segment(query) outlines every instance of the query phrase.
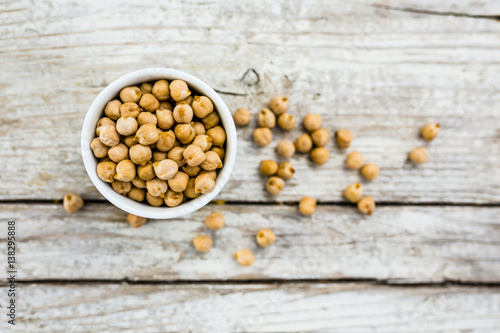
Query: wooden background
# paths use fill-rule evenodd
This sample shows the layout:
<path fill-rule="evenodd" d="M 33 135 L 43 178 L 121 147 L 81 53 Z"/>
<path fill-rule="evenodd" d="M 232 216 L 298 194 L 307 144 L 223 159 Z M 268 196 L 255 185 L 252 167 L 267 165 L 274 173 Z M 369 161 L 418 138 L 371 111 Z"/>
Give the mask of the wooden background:
<path fill-rule="evenodd" d="M 500 7 L 499 1 L 403 0 L 376 0 L 140 1 L 126 3 L 118 1 L 9 0 L 0 2 L 0 168 L 0 241 L 6 249 L 7 220 L 17 220 L 19 273 L 18 322 L 14 331 L 2 314 L 1 332 L 320 332 L 491 332 L 500 328 Z M 256 114 L 276 93 L 290 96 L 290 112 L 301 120 L 306 113 L 321 113 L 329 131 L 348 127 L 356 137 L 350 150 L 342 152 L 330 141 L 331 158 L 327 164 L 316 168 L 305 155 L 292 158 L 297 173 L 278 197 L 267 196 L 257 165 L 261 159 L 276 158 L 275 147 L 279 139 L 295 139 L 301 132 L 300 126 L 290 132 L 275 131 L 272 145 L 260 149 L 251 142 L 252 125 L 238 131 L 238 157 L 231 179 L 218 197 L 225 205 L 212 204 L 182 219 L 151 221 L 136 231 L 125 222 L 126 214 L 105 201 L 89 181 L 80 157 L 80 130 L 88 107 L 102 88 L 124 73 L 147 67 L 171 67 L 195 74 L 219 92 L 231 110 L 245 106 Z M 343 166 L 346 154 L 354 149 L 381 166 L 381 177 L 365 185 L 365 193 L 372 195 L 379 205 L 372 218 L 361 215 L 341 197 L 344 188 L 361 177 Z M 190 244 L 195 235 L 207 232 L 202 221 L 213 209 L 225 212 L 227 226 L 214 234 L 214 249 L 200 256 Z M 67 215 L 59 202 L 66 192 L 79 192 L 86 200 L 86 207 L 75 215 Z M 296 202 L 304 195 L 316 196 L 321 202 L 314 217 L 298 216 Z M 430 120 L 442 124 L 440 137 L 428 145 L 418 136 L 419 128 Z M 416 167 L 406 161 L 407 152 L 422 144 L 429 148 L 430 163 Z M 257 248 L 253 235 L 265 226 L 277 233 L 277 243 L 265 250 Z M 256 262 L 252 267 L 238 267 L 231 255 L 243 246 L 255 250 Z M 0 308 L 5 309 L 7 298 L 3 282 Z M 6 266 L 6 252 L 1 250 L 0 263 Z"/>

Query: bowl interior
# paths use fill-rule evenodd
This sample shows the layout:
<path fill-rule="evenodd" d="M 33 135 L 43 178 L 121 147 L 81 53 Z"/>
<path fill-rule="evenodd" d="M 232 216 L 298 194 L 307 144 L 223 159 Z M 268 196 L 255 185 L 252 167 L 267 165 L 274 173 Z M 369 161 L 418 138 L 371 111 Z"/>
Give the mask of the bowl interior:
<path fill-rule="evenodd" d="M 137 71 L 127 74 L 117 79 L 107 86 L 96 98 L 90 107 L 86 116 L 82 130 L 81 144 L 82 156 L 86 170 L 91 180 L 101 194 L 114 205 L 123 210 L 136 215 L 149 218 L 162 219 L 173 218 L 188 214 L 199 209 L 211 201 L 220 191 L 228 180 L 235 162 L 237 138 L 236 131 L 232 116 L 225 103 L 213 89 L 201 80 L 191 75 L 181 71 L 164 68 L 152 68 Z M 146 203 L 140 203 L 114 192 L 109 183 L 105 183 L 98 178 L 96 171 L 98 161 L 90 148 L 90 143 L 95 136 L 95 127 L 99 119 L 104 116 L 103 111 L 106 104 L 117 96 L 120 90 L 127 86 L 136 85 L 140 83 L 164 79 L 170 81 L 176 79 L 184 80 L 196 93 L 210 97 L 221 119 L 222 124 L 226 132 L 226 139 L 224 165 L 219 172 L 214 189 L 209 193 L 181 204 L 176 207 L 153 207 Z"/>

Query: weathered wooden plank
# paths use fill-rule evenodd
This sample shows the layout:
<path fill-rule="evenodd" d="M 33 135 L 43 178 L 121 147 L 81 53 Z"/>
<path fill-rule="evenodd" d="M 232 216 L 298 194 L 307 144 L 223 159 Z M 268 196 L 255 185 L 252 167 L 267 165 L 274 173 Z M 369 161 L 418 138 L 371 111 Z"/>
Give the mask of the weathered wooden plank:
<path fill-rule="evenodd" d="M 21 295 L 15 332 L 107 332 L 119 330 L 123 332 L 328 332 L 336 331 L 349 332 L 492 332 L 500 326 L 499 308 L 500 288 L 430 287 L 392 287 L 363 284 L 210 285 L 70 285 L 34 284 L 30 285 L 18 285 Z M 5 298 L 0 298 L 0 303 L 4 309 Z M 8 326 L 3 320 L 0 327 Z"/>
<path fill-rule="evenodd" d="M 448 15 L 493 16 L 500 14 L 500 7 L 496 1 L 484 1 L 466 0 L 458 2 L 454 1 L 443 1 L 421 0 L 357 0 L 356 3 L 372 6 L 386 8 L 392 8 L 404 11 L 415 12 L 425 12 L 436 15 Z"/>
<path fill-rule="evenodd" d="M 18 225 L 18 244 L 19 280 L 56 279 L 200 280 L 339 279 L 375 279 L 405 282 L 440 282 L 445 281 L 500 282 L 500 231 L 499 208 L 449 207 L 379 207 L 373 216 L 366 217 L 358 213 L 354 207 L 321 205 L 313 217 L 300 217 L 295 206 L 211 205 L 182 219 L 152 221 L 140 229 L 132 229 L 125 220 L 126 214 L 108 204 L 97 203 L 88 205 L 75 215 L 68 215 L 59 204 L 0 204 L 0 234 L 4 243 L 9 218 L 16 220 Z M 203 224 L 204 217 L 215 209 L 223 211 L 227 222 L 226 228 L 210 233 Z M 260 228 L 272 228 L 277 236 L 277 242 L 267 249 L 258 248 L 254 236 Z M 214 246 L 206 255 L 199 254 L 190 243 L 199 233 L 213 236 Z M 240 267 L 231 256 L 240 248 L 248 248 L 255 252 L 256 260 L 252 267 Z M 1 252 L 0 262 L 6 262 L 5 253 Z"/>

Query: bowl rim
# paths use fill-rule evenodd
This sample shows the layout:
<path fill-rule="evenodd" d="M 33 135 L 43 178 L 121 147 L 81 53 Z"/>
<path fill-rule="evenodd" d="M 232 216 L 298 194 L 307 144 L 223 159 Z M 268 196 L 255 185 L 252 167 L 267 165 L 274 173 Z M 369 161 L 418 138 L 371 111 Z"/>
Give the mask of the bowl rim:
<path fill-rule="evenodd" d="M 215 198 L 227 182 L 233 169 L 235 163 L 237 147 L 237 138 L 235 125 L 231 114 L 227 106 L 218 93 L 205 82 L 192 75 L 185 72 L 169 68 L 147 68 L 128 73 L 116 79 L 106 86 L 96 97 L 88 109 L 82 128 L 81 137 L 81 152 L 85 168 L 92 182 L 99 192 L 110 202 L 117 207 L 129 213 L 143 217 L 155 219 L 167 219 L 174 218 L 189 214 L 198 210 Z M 120 90 L 126 87 L 161 79 L 171 80 L 178 79 L 183 80 L 195 91 L 210 98 L 218 112 L 226 133 L 226 142 L 224 164 L 218 175 L 214 189 L 208 193 L 174 207 L 154 207 L 142 202 L 138 202 L 115 192 L 109 183 L 105 183 L 97 177 L 96 169 L 98 162 L 90 147 L 90 143 L 95 137 L 95 127 L 99 119 L 105 116 L 103 112 L 105 105 L 110 101 L 118 96 Z"/>

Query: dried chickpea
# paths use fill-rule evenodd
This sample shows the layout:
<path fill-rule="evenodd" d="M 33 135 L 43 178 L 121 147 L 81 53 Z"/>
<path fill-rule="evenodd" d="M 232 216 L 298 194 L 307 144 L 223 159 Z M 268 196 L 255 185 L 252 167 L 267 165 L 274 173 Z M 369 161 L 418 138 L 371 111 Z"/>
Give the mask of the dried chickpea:
<path fill-rule="evenodd" d="M 359 210 L 360 211 L 365 214 L 370 216 L 373 212 L 375 209 L 376 205 L 372 197 L 371 196 L 367 196 L 358 201 L 357 205 Z"/>
<path fill-rule="evenodd" d="M 120 107 L 122 104 L 122 102 L 116 99 L 107 103 L 104 109 L 105 115 L 111 119 L 116 120 L 120 117 Z"/>
<path fill-rule="evenodd" d="M 162 206 L 165 203 L 164 198 L 159 197 L 151 195 L 148 191 L 146 194 L 146 200 L 151 206 L 158 207 Z"/>
<path fill-rule="evenodd" d="M 146 183 L 147 192 L 153 196 L 160 197 L 164 197 L 164 195 L 168 189 L 168 186 L 166 181 L 158 178 L 153 178 L 155 179 L 149 180 Z"/>
<path fill-rule="evenodd" d="M 195 248 L 199 251 L 204 253 L 208 252 L 211 248 L 213 244 L 212 240 L 209 236 L 205 235 L 198 235 L 200 236 L 196 236 L 193 240 L 193 244 Z"/>
<path fill-rule="evenodd" d="M 115 126 L 109 125 L 105 125 L 98 128 L 100 141 L 105 145 L 111 147 L 116 146 L 120 141 L 120 137 L 117 131 Z"/>
<path fill-rule="evenodd" d="M 191 93 L 187 84 L 187 83 L 181 80 L 175 80 L 170 83 L 169 87 L 171 98 L 175 100 L 176 101 L 181 101 L 187 98 Z"/>
<path fill-rule="evenodd" d="M 167 130 L 171 128 L 175 123 L 173 116 L 173 112 L 170 110 L 167 109 L 163 110 L 158 110 L 156 111 L 157 123 L 158 127 L 164 130 Z"/>
<path fill-rule="evenodd" d="M 167 101 L 161 101 L 158 110 L 168 110 L 173 111 L 173 107 L 171 103 Z"/>
<path fill-rule="evenodd" d="M 129 182 L 123 182 L 118 180 L 114 180 L 111 184 L 112 187 L 115 192 L 124 195 L 125 197 L 130 190 L 131 190 L 132 186 L 133 185 Z"/>
<path fill-rule="evenodd" d="M 271 229 L 262 229 L 257 232 L 256 236 L 256 240 L 258 244 L 262 247 L 267 247 L 275 242 L 276 238 L 276 236 Z"/>
<path fill-rule="evenodd" d="M 174 120 L 178 123 L 180 123 L 187 124 L 191 122 L 193 118 L 193 111 L 191 107 L 183 101 L 182 101 L 174 108 L 173 113 Z"/>
<path fill-rule="evenodd" d="M 362 175 L 368 180 L 371 181 L 378 177 L 380 170 L 377 164 L 371 163 L 366 163 L 361 170 Z"/>
<path fill-rule="evenodd" d="M 167 101 L 170 97 L 170 91 L 169 84 L 167 80 L 159 80 L 153 85 L 151 93 L 152 93 L 155 98 L 159 101 Z"/>
<path fill-rule="evenodd" d="M 263 175 L 267 176 L 271 176 L 277 173 L 278 169 L 278 165 L 275 161 L 271 160 L 262 160 L 260 163 L 260 171 Z"/>
<path fill-rule="evenodd" d="M 155 146 L 159 151 L 163 152 L 167 152 L 171 150 L 174 146 L 176 139 L 174 132 L 171 130 L 169 130 L 160 134 L 159 133 L 159 138 L 155 145 Z"/>
<path fill-rule="evenodd" d="M 211 151 L 207 151 L 205 154 L 205 158 L 203 162 L 199 166 L 204 170 L 211 171 L 215 170 L 219 168 L 222 168 L 223 164 L 219 156 L 216 152 Z"/>
<path fill-rule="evenodd" d="M 198 118 L 204 118 L 215 110 L 212 102 L 209 97 L 203 96 L 195 96 L 195 97 L 192 103 L 192 107 L 195 114 Z"/>
<path fill-rule="evenodd" d="M 347 198 L 350 202 L 354 203 L 358 202 L 361 198 L 363 194 L 363 189 L 361 183 L 354 183 L 352 184 L 351 184 L 345 189 L 344 194 L 345 198 Z"/>
<path fill-rule="evenodd" d="M 313 143 L 312 139 L 311 138 L 308 134 L 303 134 L 295 140 L 295 147 L 298 152 L 303 153 L 308 153 L 312 149 Z"/>
<path fill-rule="evenodd" d="M 83 207 L 84 203 L 81 197 L 75 193 L 65 194 L 63 201 L 63 206 L 66 211 L 71 214 L 75 213 Z"/>
<path fill-rule="evenodd" d="M 207 227 L 212 230 L 218 230 L 224 227 L 225 225 L 225 221 L 224 217 L 222 213 L 217 211 L 214 211 L 205 218 L 205 222 L 204 222 Z"/>
<path fill-rule="evenodd" d="M 199 166 L 193 166 L 186 165 L 182 166 L 183 171 L 191 177 L 195 177 L 200 173 L 201 169 L 201 167 Z"/>
<path fill-rule="evenodd" d="M 185 191 L 183 192 L 186 197 L 192 199 L 193 199 L 199 196 L 201 194 L 195 191 L 195 178 L 190 178 L 188 182 L 188 185 Z"/>
<path fill-rule="evenodd" d="M 145 110 L 151 112 L 152 112 L 156 111 L 159 107 L 159 101 L 151 94 L 144 94 L 141 98 L 139 102 L 139 106 Z"/>
<path fill-rule="evenodd" d="M 196 193 L 206 194 L 211 192 L 215 186 L 215 182 L 209 174 L 201 174 L 201 173 L 195 178 L 195 182 L 194 187 Z"/>
<path fill-rule="evenodd" d="M 326 145 L 328 143 L 330 136 L 329 131 L 323 128 L 319 128 L 321 129 L 316 130 L 311 133 L 311 137 L 313 142 L 316 146 L 322 147 Z"/>
<path fill-rule="evenodd" d="M 197 145 L 201 148 L 203 152 L 206 152 L 211 149 L 212 145 L 212 139 L 207 135 L 201 134 L 203 135 L 197 135 L 193 141 L 192 144 Z"/>
<path fill-rule="evenodd" d="M 152 156 L 152 161 L 154 162 L 158 162 L 163 160 L 167 158 L 167 153 L 165 152 L 157 151 L 153 151 Z"/>
<path fill-rule="evenodd" d="M 322 124 L 322 119 L 321 115 L 317 114 L 307 114 L 304 118 L 303 123 L 304 127 L 308 132 L 312 132 L 321 128 Z"/>
<path fill-rule="evenodd" d="M 146 188 L 147 186 L 146 180 L 141 179 L 137 174 L 136 177 L 131 181 L 133 186 L 140 188 Z M 137 173 L 139 173 L 138 170 Z"/>
<path fill-rule="evenodd" d="M 293 176 L 295 172 L 295 170 L 290 162 L 281 162 L 278 167 L 277 176 L 285 180 L 290 180 Z"/>
<path fill-rule="evenodd" d="M 440 128 L 440 124 L 434 123 L 428 123 L 422 127 L 421 132 L 422 137 L 427 141 L 431 141 L 435 139 L 438 136 Z"/>
<path fill-rule="evenodd" d="M 146 82 L 147 83 L 142 83 L 139 87 L 139 88 L 143 94 L 150 93 L 152 93 L 153 84 Z"/>
<path fill-rule="evenodd" d="M 258 126 L 261 127 L 274 128 L 276 124 L 276 115 L 270 110 L 266 108 L 263 108 L 258 115 L 257 122 L 258 120 Z"/>
<path fill-rule="evenodd" d="M 314 148 L 311 152 L 310 155 L 312 159 L 315 164 L 320 165 L 324 164 L 328 161 L 329 157 L 329 152 L 326 148 L 322 147 L 316 147 L 318 148 Z"/>
<path fill-rule="evenodd" d="M 365 160 L 363 155 L 361 153 L 357 152 L 353 152 L 349 153 L 346 160 L 346 164 L 348 168 L 355 170 L 359 170 L 363 165 Z"/>
<path fill-rule="evenodd" d="M 266 185 L 266 190 L 272 195 L 277 195 L 281 192 L 285 185 L 284 181 L 281 177 L 272 176 L 267 180 Z"/>
<path fill-rule="evenodd" d="M 133 186 L 131 190 L 129 191 L 127 195 L 130 199 L 140 202 L 144 201 L 146 194 L 146 190 L 141 188 L 137 188 Z"/>
<path fill-rule="evenodd" d="M 223 147 L 224 144 L 226 140 L 226 134 L 224 130 L 221 126 L 216 126 L 214 127 L 209 129 L 206 134 L 212 139 L 212 145 L 215 146 L 219 147 Z"/>
<path fill-rule="evenodd" d="M 175 192 L 183 192 L 187 187 L 189 179 L 189 175 L 181 171 L 178 171 L 172 178 L 168 180 L 168 186 Z"/>
<path fill-rule="evenodd" d="M 218 113 L 215 111 L 214 111 L 203 118 L 202 119 L 202 123 L 203 123 L 205 128 L 208 130 L 218 125 L 220 121 L 220 117 Z"/>
<path fill-rule="evenodd" d="M 189 124 L 179 124 L 175 126 L 175 128 L 174 132 L 178 140 L 183 144 L 187 144 L 191 142 L 194 138 L 195 136 L 195 132 L 193 128 L 194 127 Z"/>
<path fill-rule="evenodd" d="M 194 100 L 194 97 L 192 96 L 188 96 L 187 98 L 181 101 L 177 101 L 176 104 L 176 105 L 180 105 L 179 104 L 184 102 L 186 104 L 192 107 L 192 104 Z"/>
<path fill-rule="evenodd" d="M 118 163 L 125 159 L 129 159 L 129 149 L 125 144 L 121 143 L 119 143 L 119 144 L 109 149 L 108 154 L 109 157 L 113 162 Z"/>
<path fill-rule="evenodd" d="M 353 139 L 353 135 L 352 134 L 349 130 L 345 129 L 346 130 L 340 130 L 336 132 L 337 139 L 337 143 L 340 148 L 349 148 Z"/>
<path fill-rule="evenodd" d="M 157 118 L 153 113 L 144 111 L 146 112 L 141 112 L 137 118 L 137 122 L 139 126 L 141 126 L 147 124 L 152 124 L 157 125 Z"/>
<path fill-rule="evenodd" d="M 170 159 L 165 159 L 165 160 L 158 162 L 153 163 L 154 171 L 157 177 L 162 180 L 167 180 L 172 178 L 178 171 L 178 163 Z"/>
<path fill-rule="evenodd" d="M 295 117 L 287 113 L 282 113 L 278 118 L 278 126 L 285 130 L 290 130 L 294 128 L 296 124 L 296 120 Z"/>
<path fill-rule="evenodd" d="M 253 135 L 254 141 L 257 145 L 262 147 L 267 145 L 271 142 L 272 138 L 272 133 L 270 129 L 265 127 L 261 127 L 254 130 Z"/>
<path fill-rule="evenodd" d="M 422 164 L 428 162 L 428 153 L 427 149 L 423 147 L 420 147 L 415 149 L 409 153 L 409 158 L 413 163 L 418 164 Z"/>
<path fill-rule="evenodd" d="M 129 152 L 129 156 L 133 163 L 143 166 L 152 159 L 152 151 L 150 147 L 149 146 L 145 146 L 141 144 L 138 144 L 131 147 L 130 148 Z"/>
<path fill-rule="evenodd" d="M 134 140 L 145 146 L 153 144 L 157 142 L 159 138 L 159 134 L 155 125 L 153 124 L 146 124 L 141 126 L 140 126 L 135 135 Z"/>
<path fill-rule="evenodd" d="M 184 159 L 183 153 L 185 149 L 186 148 L 180 147 L 174 147 L 168 152 L 167 157 L 169 159 L 173 160 L 177 163 L 179 167 L 183 166 L 185 164 Z"/>
<path fill-rule="evenodd" d="M 100 132 L 98 131 L 97 130 L 99 127 L 107 125 L 116 126 L 116 122 L 107 117 L 103 117 L 99 119 L 96 126 L 96 127 L 96 134 L 98 137 Z"/>
<path fill-rule="evenodd" d="M 138 104 L 131 102 L 126 102 L 128 103 L 123 103 L 120 107 L 120 116 L 124 118 L 130 117 L 137 118 L 142 110 L 139 106 Z"/>
<path fill-rule="evenodd" d="M 207 174 L 215 181 L 217 177 L 217 171 L 215 170 L 207 171 L 209 170 L 203 170 L 198 174 Z"/>
<path fill-rule="evenodd" d="M 133 162 L 129 159 L 127 159 L 120 161 L 116 166 L 116 174 L 114 175 L 114 179 L 126 182 L 130 182 L 131 181 L 135 178 L 136 174 L 136 167 Z"/>
<path fill-rule="evenodd" d="M 153 164 L 152 162 L 148 162 L 143 166 L 137 166 L 137 174 L 142 180 L 147 181 L 152 179 L 156 177 L 154 170 Z"/>
<path fill-rule="evenodd" d="M 224 160 L 225 155 L 225 151 L 224 148 L 218 147 L 213 147 L 209 150 L 212 151 L 213 151 L 217 153 L 221 159 L 222 160 Z"/>
<path fill-rule="evenodd" d="M 206 155 L 203 151 L 201 147 L 197 145 L 192 144 L 190 145 L 184 149 L 183 154 L 184 162 L 188 164 L 190 166 L 196 166 L 202 164 L 206 157 Z"/>
<path fill-rule="evenodd" d="M 236 111 L 233 115 L 233 117 L 234 121 L 237 126 L 245 126 L 249 124 L 251 120 L 251 115 L 249 111 L 247 109 L 243 108 L 240 108 L 236 110 Z"/>
<path fill-rule="evenodd" d="M 138 87 L 134 86 L 130 86 L 122 89 L 119 94 L 121 101 L 125 103 L 130 102 L 137 103 L 140 99 L 142 95 L 141 91 Z"/>
<path fill-rule="evenodd" d="M 95 157 L 100 158 L 106 157 L 110 148 L 111 147 L 105 146 L 97 136 L 96 138 L 95 138 L 91 141 L 90 148 L 91 148 L 93 152 Z"/>
<path fill-rule="evenodd" d="M 99 162 L 111 162 L 111 158 L 110 160 L 109 156 L 105 156 L 105 157 L 99 159 Z"/>
<path fill-rule="evenodd" d="M 134 141 L 134 139 L 135 135 L 129 135 L 131 136 L 122 137 L 121 140 L 126 146 L 130 148 L 132 146 L 136 144 L 138 144 L 138 142 Z"/>
<path fill-rule="evenodd" d="M 182 192 L 180 193 L 172 191 L 174 190 L 169 189 L 166 194 L 164 200 L 165 204 L 169 207 L 173 207 L 177 206 L 182 202 L 184 198 L 184 194 Z"/>
<path fill-rule="evenodd" d="M 311 197 L 303 197 L 299 202 L 299 212 L 303 215 L 311 215 L 315 213 L 317 205 L 317 200 Z"/>
<path fill-rule="evenodd" d="M 195 135 L 202 135 L 206 134 L 206 130 L 204 124 L 200 122 L 193 122 L 191 124 L 195 132 Z"/>
<path fill-rule="evenodd" d="M 110 162 L 100 162 L 97 166 L 97 174 L 99 178 L 100 179 L 105 182 L 111 183 L 113 182 L 116 171 L 117 164 L 113 162 L 109 161 Z"/>
<path fill-rule="evenodd" d="M 235 258 L 238 263 L 243 266 L 249 266 L 253 264 L 255 259 L 255 258 L 253 254 L 250 250 L 246 249 L 241 249 L 243 250 L 238 250 L 234 255 Z"/>
<path fill-rule="evenodd" d="M 138 228 L 142 226 L 147 222 L 147 218 L 137 216 L 132 214 L 128 214 L 127 219 L 127 220 L 133 228 Z"/>
<path fill-rule="evenodd" d="M 126 118 L 120 117 L 117 121 L 116 125 L 116 129 L 118 133 L 124 136 L 128 136 L 133 134 L 137 132 L 138 127 L 138 123 L 136 119 L 132 117 L 128 117 Z"/>
<path fill-rule="evenodd" d="M 277 146 L 277 150 L 278 154 L 284 158 L 291 158 L 295 153 L 295 146 L 291 141 L 283 140 L 279 142 Z"/>
<path fill-rule="evenodd" d="M 272 110 L 276 115 L 280 115 L 288 111 L 289 105 L 289 101 L 287 97 L 283 96 L 276 96 L 271 100 L 270 105 L 270 106 Z"/>

